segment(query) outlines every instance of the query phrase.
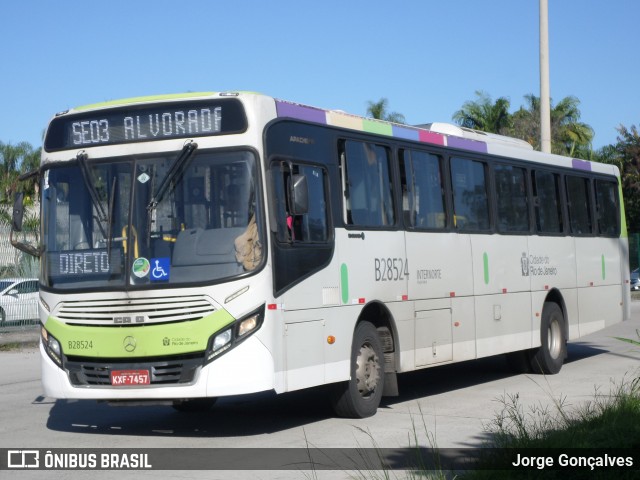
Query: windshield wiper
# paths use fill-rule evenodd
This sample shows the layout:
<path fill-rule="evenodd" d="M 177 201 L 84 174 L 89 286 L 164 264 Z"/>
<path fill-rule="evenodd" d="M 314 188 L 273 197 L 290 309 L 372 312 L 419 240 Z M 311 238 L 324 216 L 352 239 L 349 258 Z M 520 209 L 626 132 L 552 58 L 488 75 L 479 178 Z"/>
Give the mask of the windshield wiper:
<path fill-rule="evenodd" d="M 181 152 L 171 165 L 166 175 L 148 204 L 147 209 L 150 213 L 156 208 L 158 204 L 163 198 L 169 188 L 184 172 L 190 163 L 189 161 L 193 153 L 199 146 L 193 141 L 188 141 L 183 147 Z"/>
<path fill-rule="evenodd" d="M 107 238 L 107 235 L 102 224 L 109 221 L 109 219 L 106 214 L 102 205 L 100 202 L 99 195 L 90 177 L 90 173 L 86 162 L 88 158 L 86 152 L 82 151 L 77 154 L 76 158 L 81 170 L 84 183 L 89 193 L 92 202 L 96 209 L 97 216 L 93 215 L 98 221 L 98 226 L 104 238 Z"/>
<path fill-rule="evenodd" d="M 109 208 L 107 218 L 107 228 L 108 232 L 107 241 L 107 257 L 111 262 L 111 253 L 113 229 L 113 212 L 115 201 L 115 196 L 117 180 L 117 176 L 113 176 L 111 195 L 109 203 Z"/>

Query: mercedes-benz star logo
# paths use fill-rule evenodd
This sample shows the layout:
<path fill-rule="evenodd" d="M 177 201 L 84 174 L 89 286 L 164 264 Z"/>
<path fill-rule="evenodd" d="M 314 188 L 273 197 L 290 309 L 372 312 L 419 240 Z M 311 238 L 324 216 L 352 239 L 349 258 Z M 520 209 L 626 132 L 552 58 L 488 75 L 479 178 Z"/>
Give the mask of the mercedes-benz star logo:
<path fill-rule="evenodd" d="M 126 352 L 133 352 L 136 348 L 136 342 L 135 338 L 131 336 L 128 336 L 124 338 L 123 345 Z"/>

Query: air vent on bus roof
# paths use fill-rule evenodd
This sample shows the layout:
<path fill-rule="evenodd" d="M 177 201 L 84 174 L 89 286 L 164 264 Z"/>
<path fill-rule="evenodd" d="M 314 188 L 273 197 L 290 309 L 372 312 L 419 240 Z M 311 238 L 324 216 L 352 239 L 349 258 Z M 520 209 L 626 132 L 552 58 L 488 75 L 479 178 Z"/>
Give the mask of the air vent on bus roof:
<path fill-rule="evenodd" d="M 489 144 L 495 144 L 530 150 L 534 148 L 527 142 L 523 140 L 498 134 L 484 132 L 443 122 L 435 122 L 426 124 L 416 125 L 416 127 L 447 135 L 451 135 L 473 140 L 483 141 Z"/>

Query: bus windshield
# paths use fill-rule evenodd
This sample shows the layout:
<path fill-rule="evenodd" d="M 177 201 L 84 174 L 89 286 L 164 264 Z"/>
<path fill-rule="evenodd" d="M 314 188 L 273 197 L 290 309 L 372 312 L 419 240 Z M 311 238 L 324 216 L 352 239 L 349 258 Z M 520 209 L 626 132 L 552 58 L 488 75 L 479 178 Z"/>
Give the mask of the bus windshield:
<path fill-rule="evenodd" d="M 257 188 L 256 160 L 252 152 L 246 151 L 221 152 L 196 150 L 176 176 L 170 172 L 179 153 L 173 152 L 166 154 L 93 160 L 79 157 L 76 161 L 53 165 L 44 171 L 42 183 L 43 262 L 42 275 L 43 284 L 54 289 L 80 289 L 108 287 L 154 288 L 163 285 L 215 282 L 255 270 L 262 262 L 262 228 L 260 221 Z M 167 178 L 170 182 L 157 192 Z"/>

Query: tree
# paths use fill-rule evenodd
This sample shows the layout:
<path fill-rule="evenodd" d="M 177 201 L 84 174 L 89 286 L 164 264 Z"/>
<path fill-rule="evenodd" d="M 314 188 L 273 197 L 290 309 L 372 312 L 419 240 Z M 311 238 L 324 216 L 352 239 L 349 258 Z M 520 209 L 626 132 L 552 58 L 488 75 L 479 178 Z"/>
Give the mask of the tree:
<path fill-rule="evenodd" d="M 34 185 L 19 185 L 18 178 L 19 175 L 35 168 L 39 165 L 39 154 L 38 150 L 33 148 L 28 142 L 21 142 L 16 145 L 7 144 L 0 142 L 0 203 L 10 203 L 15 191 L 25 191 L 29 194 L 33 194 L 34 189 Z"/>
<path fill-rule="evenodd" d="M 625 206 L 625 211 L 628 230 L 634 232 L 640 232 L 640 134 L 636 126 L 631 126 L 630 128 L 620 125 L 617 129 L 619 133 L 616 144 L 606 146 L 601 149 L 594 155 L 594 159 L 601 162 L 616 165 L 620 171 L 622 187 Z"/>
<path fill-rule="evenodd" d="M 372 118 L 386 121 L 395 123 L 404 124 L 405 122 L 405 117 L 401 113 L 395 112 L 387 112 L 388 105 L 388 101 L 386 98 L 382 98 L 377 102 L 368 101 L 367 115 L 371 116 Z"/>
<path fill-rule="evenodd" d="M 490 133 L 502 134 L 506 134 L 511 126 L 511 116 L 509 112 L 510 102 L 506 97 L 500 97 L 494 103 L 488 94 L 482 91 L 476 91 L 477 100 L 465 102 L 460 110 L 456 111 L 452 117 L 454 121 L 463 127 L 479 130 Z"/>
<path fill-rule="evenodd" d="M 551 105 L 551 133 L 552 153 L 568 156 L 574 156 L 587 159 L 590 154 L 590 147 L 594 134 L 593 129 L 588 125 L 580 121 L 581 114 L 579 108 L 580 101 L 574 95 L 563 98 L 556 106 Z M 512 128 L 508 133 L 512 136 L 523 139 L 533 145 L 535 149 L 540 150 L 540 98 L 532 94 L 527 94 L 525 98 L 527 102 L 527 107 L 522 107 L 512 115 L 513 121 Z"/>

